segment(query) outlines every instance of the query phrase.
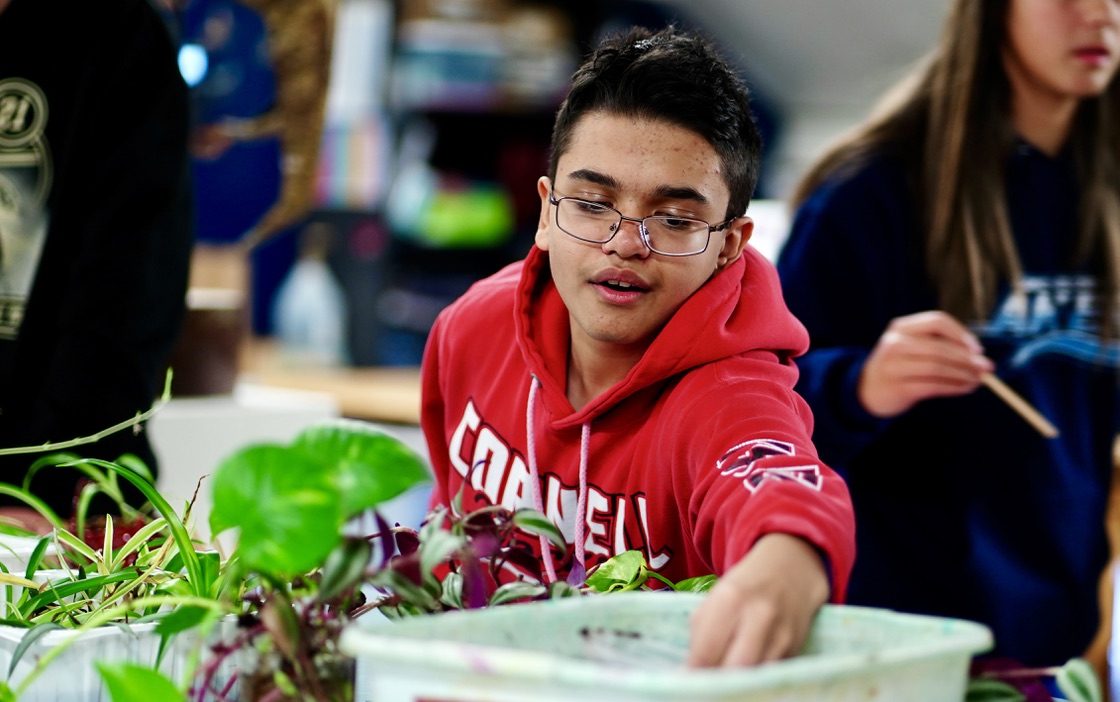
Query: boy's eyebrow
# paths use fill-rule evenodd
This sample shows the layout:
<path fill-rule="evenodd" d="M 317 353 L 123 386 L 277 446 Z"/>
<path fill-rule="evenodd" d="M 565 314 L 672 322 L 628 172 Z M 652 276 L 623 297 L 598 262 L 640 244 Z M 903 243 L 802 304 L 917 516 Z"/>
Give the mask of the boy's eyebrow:
<path fill-rule="evenodd" d="M 680 186 L 662 185 L 655 189 L 656 196 L 666 199 L 694 201 L 700 204 L 709 204 L 709 199 L 697 190 L 687 186 Z M 583 181 L 617 190 L 621 189 L 621 183 L 612 176 L 589 169 L 578 169 L 568 174 L 570 178 Z"/>
<path fill-rule="evenodd" d="M 700 204 L 709 204 L 709 199 L 701 193 L 693 188 L 685 186 L 667 186 L 660 186 L 655 190 L 656 196 L 666 199 L 695 201 Z"/>
<path fill-rule="evenodd" d="M 570 178 L 587 182 L 616 190 L 621 189 L 621 185 L 618 180 L 611 176 L 600 172 L 589 169 L 577 169 L 569 174 Z"/>

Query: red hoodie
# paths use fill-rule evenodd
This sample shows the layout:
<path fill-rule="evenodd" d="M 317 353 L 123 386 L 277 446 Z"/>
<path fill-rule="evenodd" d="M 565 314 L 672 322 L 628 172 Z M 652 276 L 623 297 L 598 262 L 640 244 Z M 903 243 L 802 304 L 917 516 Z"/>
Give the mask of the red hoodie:
<path fill-rule="evenodd" d="M 534 246 L 526 258 L 479 282 L 440 315 L 431 332 L 422 366 L 422 421 L 436 480 L 432 505 L 449 505 L 472 466 L 476 466 L 462 504 L 468 510 L 478 494 L 509 507 L 538 507 L 559 527 L 572 547 L 568 554 L 550 553 L 542 557 L 546 568 L 563 577 L 576 557 L 588 568 L 628 549 L 641 549 L 651 568 L 673 582 L 694 576 L 723 573 L 742 558 L 760 536 L 774 531 L 801 536 L 819 548 L 831 570 L 832 601 L 842 602 L 855 553 L 854 519 L 849 494 L 841 478 L 819 461 L 811 441 L 812 415 L 793 387 L 799 373 L 791 359 L 808 349 L 808 333 L 786 307 L 773 266 L 749 246 L 739 260 L 718 273 L 687 300 L 624 379 L 576 412 L 565 395 L 569 332 L 569 315 L 550 277 L 547 254 Z M 538 540 L 526 537 L 539 555 Z"/>

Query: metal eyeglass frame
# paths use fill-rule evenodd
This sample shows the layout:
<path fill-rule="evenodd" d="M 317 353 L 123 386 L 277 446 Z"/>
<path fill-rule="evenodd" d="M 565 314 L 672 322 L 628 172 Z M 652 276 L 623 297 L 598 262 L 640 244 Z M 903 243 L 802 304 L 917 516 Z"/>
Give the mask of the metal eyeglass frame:
<path fill-rule="evenodd" d="M 556 197 L 553 191 L 549 193 L 549 203 L 557 207 L 554 216 L 557 227 L 566 234 L 578 240 L 594 244 L 605 244 L 612 240 L 619 233 L 623 221 L 635 222 L 638 226 L 638 230 L 643 243 L 651 252 L 668 257 L 685 257 L 699 255 L 706 251 L 710 243 L 710 236 L 713 231 L 720 231 L 727 228 L 738 217 L 733 217 L 717 225 L 712 225 L 703 220 L 689 217 L 683 217 L 659 215 L 652 215 L 641 218 L 633 218 L 625 216 L 615 208 L 605 204 L 573 197 Z M 653 247 L 650 242 L 648 229 L 645 224 L 646 219 L 669 219 L 684 220 L 704 225 L 708 230 L 704 246 L 700 250 L 686 253 L 675 253 L 662 251 Z M 600 240 L 594 240 L 579 236 L 562 227 L 559 221 L 559 204 L 565 200 L 577 202 L 612 211 L 617 215 L 619 219 L 612 234 L 606 239 Z"/>

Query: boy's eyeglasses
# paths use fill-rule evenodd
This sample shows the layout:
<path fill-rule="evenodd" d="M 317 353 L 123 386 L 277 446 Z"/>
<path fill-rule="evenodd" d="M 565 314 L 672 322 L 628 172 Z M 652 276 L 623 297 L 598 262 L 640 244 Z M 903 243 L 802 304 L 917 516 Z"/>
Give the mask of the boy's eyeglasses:
<path fill-rule="evenodd" d="M 718 225 L 711 225 L 701 220 L 675 216 L 656 215 L 639 218 L 626 217 L 614 208 L 601 203 L 568 197 L 557 198 L 550 192 L 549 202 L 556 206 L 556 224 L 562 231 L 575 238 L 589 243 L 602 244 L 611 240 L 619 231 L 624 220 L 637 223 L 642 240 L 651 251 L 666 256 L 681 257 L 701 254 L 707 249 L 711 232 L 726 229 L 735 218 L 730 219 Z"/>

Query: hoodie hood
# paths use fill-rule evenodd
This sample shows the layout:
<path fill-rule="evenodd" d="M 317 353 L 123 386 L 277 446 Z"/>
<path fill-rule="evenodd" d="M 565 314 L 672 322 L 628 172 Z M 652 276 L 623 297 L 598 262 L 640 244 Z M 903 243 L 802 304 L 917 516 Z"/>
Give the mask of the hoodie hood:
<path fill-rule="evenodd" d="M 571 334 L 568 313 L 550 276 L 547 253 L 534 246 L 524 261 L 515 302 L 515 322 L 518 345 L 533 375 L 540 380 L 540 398 L 559 428 L 587 423 L 632 395 L 674 375 L 717 360 L 738 355 L 766 356 L 784 365 L 808 350 L 809 338 L 804 326 L 789 312 L 782 297 L 779 279 L 773 265 L 752 247 L 746 246 L 740 258 L 719 272 L 691 296 L 666 325 L 627 376 L 576 413 L 566 398 L 566 352 Z"/>

